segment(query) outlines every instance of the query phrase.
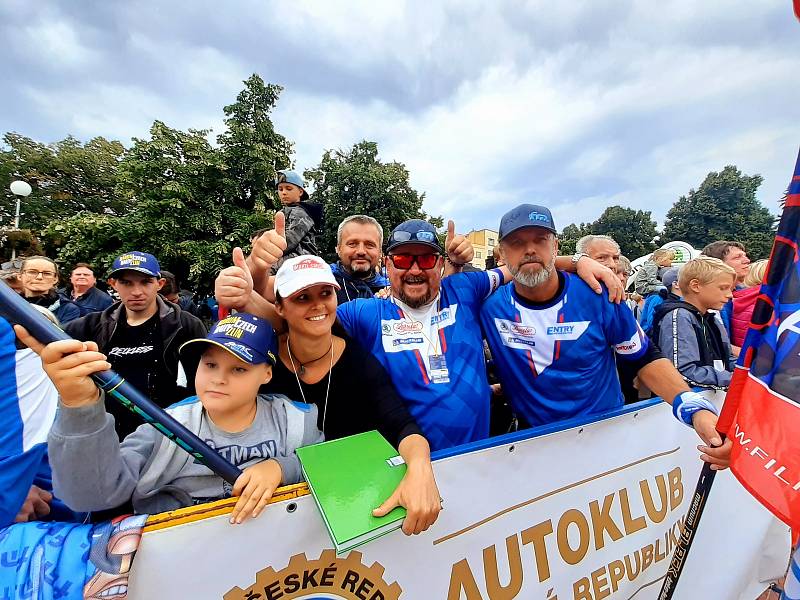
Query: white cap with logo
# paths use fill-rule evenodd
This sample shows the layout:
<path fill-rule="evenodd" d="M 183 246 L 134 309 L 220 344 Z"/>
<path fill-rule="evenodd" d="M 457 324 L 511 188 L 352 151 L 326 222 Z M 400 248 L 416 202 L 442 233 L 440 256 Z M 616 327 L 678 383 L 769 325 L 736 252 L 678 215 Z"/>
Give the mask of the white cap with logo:
<path fill-rule="evenodd" d="M 313 255 L 300 255 L 286 260 L 277 271 L 274 282 L 275 293 L 281 297 L 286 298 L 305 288 L 320 284 L 330 284 L 338 290 L 340 287 L 333 274 L 330 267 L 321 257 Z"/>

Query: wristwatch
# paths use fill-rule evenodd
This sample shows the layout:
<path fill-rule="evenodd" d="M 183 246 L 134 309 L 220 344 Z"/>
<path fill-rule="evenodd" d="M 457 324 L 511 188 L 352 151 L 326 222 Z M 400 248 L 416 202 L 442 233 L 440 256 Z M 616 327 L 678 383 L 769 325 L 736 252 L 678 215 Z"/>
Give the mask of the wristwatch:
<path fill-rule="evenodd" d="M 589 257 L 589 255 L 585 253 L 581 252 L 577 252 L 572 256 L 571 260 L 572 264 L 577 265 L 577 264 L 582 257 Z"/>

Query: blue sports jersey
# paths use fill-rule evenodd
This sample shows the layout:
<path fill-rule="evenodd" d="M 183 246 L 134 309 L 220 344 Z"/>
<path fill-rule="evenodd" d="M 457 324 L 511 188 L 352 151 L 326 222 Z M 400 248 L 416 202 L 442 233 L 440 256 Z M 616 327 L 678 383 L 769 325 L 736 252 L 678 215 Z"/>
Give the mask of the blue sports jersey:
<path fill-rule="evenodd" d="M 479 313 L 482 301 L 502 283 L 502 274 L 498 271 L 459 273 L 442 280 L 439 299 L 431 308 L 425 324 L 409 316 L 391 299 L 358 299 L 339 306 L 338 317 L 349 334 L 375 355 L 390 375 L 393 383 L 434 450 L 445 448 L 485 438 L 489 432 L 489 405 L 490 395 L 485 368 Z M 444 356 L 446 375 L 442 369 L 442 360 L 436 356 Z"/>
<path fill-rule="evenodd" d="M 504 286 L 484 303 L 481 313 L 481 320 L 500 378 L 504 395 L 509 398 L 515 411 L 533 425 L 540 425 L 578 416 L 603 412 L 624 405 L 618 378 L 614 354 L 623 359 L 639 359 L 647 351 L 649 343 L 627 305 L 610 303 L 605 292 L 600 296 L 578 277 L 564 273 L 565 280 L 562 292 L 550 302 L 540 304 L 530 303 L 516 294 L 513 282 Z"/>

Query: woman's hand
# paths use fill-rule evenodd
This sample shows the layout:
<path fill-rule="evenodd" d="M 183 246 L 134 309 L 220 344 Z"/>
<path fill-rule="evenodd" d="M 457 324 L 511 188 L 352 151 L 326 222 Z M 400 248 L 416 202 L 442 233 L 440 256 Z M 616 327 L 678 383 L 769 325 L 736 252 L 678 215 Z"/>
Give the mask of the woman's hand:
<path fill-rule="evenodd" d="M 250 517 L 256 518 L 267 504 L 282 480 L 282 470 L 280 464 L 272 458 L 246 468 L 236 481 L 232 490 L 232 496 L 240 496 L 231 514 L 230 523 L 240 524 Z"/>

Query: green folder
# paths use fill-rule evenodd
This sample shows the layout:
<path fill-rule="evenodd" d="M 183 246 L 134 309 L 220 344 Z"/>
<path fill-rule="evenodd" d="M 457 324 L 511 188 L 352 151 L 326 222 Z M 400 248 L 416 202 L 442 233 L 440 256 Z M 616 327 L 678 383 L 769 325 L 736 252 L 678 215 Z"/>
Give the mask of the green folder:
<path fill-rule="evenodd" d="M 394 491 L 406 473 L 406 466 L 398 456 L 396 450 L 376 430 L 297 449 L 303 472 L 338 554 L 343 553 L 400 527 L 406 514 L 405 508 L 397 507 L 384 517 L 377 518 L 372 516 L 372 511 L 383 503 Z"/>

